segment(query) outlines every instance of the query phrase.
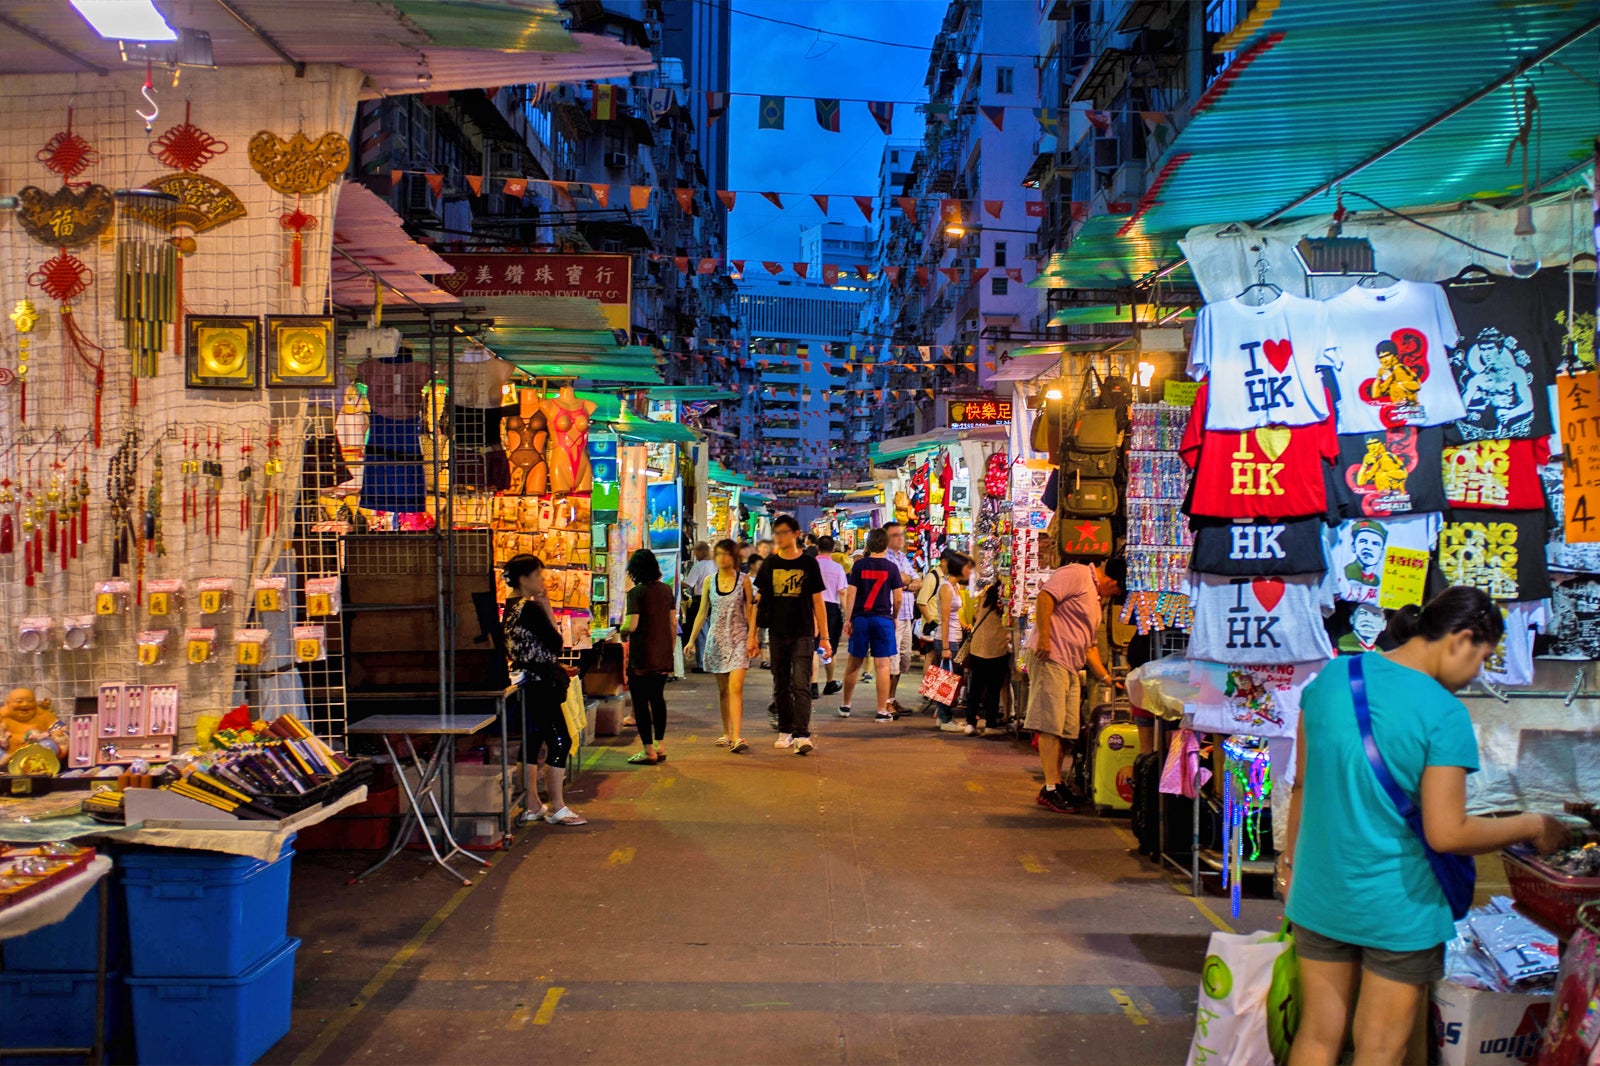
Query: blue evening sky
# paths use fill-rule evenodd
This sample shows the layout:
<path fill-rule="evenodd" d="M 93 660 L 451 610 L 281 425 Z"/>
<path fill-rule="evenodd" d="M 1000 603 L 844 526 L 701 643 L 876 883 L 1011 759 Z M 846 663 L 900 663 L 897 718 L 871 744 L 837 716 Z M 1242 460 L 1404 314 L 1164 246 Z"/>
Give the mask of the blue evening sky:
<path fill-rule="evenodd" d="M 731 27 L 731 91 L 735 93 L 797 94 L 895 101 L 894 137 L 920 137 L 924 121 L 910 102 L 927 99 L 924 83 L 930 46 L 946 10 L 945 0 L 808 0 L 801 2 L 734 0 Z M 733 96 L 730 105 L 730 184 L 740 195 L 729 218 L 730 258 L 781 261 L 787 274 L 798 257 L 798 231 L 823 219 L 809 193 L 831 194 L 828 219 L 853 225 L 864 224 L 851 195 L 875 195 L 884 137 L 863 102 L 842 102 L 839 134 L 819 128 L 811 99 L 787 99 L 784 130 L 757 130 L 757 98 Z M 741 15 L 745 11 L 812 27 L 916 47 L 900 47 L 842 39 Z M 784 197 L 785 210 L 779 211 L 756 193 L 766 190 L 800 194 Z M 747 272 L 761 271 L 758 263 L 751 263 Z"/>

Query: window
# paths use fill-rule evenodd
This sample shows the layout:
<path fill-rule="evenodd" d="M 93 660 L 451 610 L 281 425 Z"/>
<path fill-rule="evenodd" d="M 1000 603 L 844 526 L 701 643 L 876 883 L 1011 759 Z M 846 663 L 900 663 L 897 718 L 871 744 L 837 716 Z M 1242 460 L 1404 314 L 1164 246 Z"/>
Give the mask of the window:
<path fill-rule="evenodd" d="M 1007 247 L 1005 242 L 1001 241 L 996 241 L 993 246 L 992 259 L 992 265 L 997 268 L 1003 268 L 1008 265 L 1007 256 Z"/>
<path fill-rule="evenodd" d="M 999 276 L 991 279 L 991 294 L 997 296 L 1004 296 L 1008 294 L 1008 289 L 1009 279 L 1004 276 Z"/>
<path fill-rule="evenodd" d="M 1011 94 L 1014 90 L 1014 68 L 1009 66 L 996 67 L 996 92 L 1003 94 Z"/>

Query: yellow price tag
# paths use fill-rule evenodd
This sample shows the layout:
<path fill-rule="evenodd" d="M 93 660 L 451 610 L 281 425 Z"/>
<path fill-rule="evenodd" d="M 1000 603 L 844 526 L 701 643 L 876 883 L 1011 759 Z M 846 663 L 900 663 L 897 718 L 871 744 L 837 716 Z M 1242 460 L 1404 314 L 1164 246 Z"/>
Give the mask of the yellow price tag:
<path fill-rule="evenodd" d="M 273 588 L 261 588 L 256 590 L 256 610 L 260 612 L 276 612 L 281 610 L 279 594 L 278 590 Z"/>
<path fill-rule="evenodd" d="M 201 613 L 216 613 L 221 610 L 222 602 L 222 593 L 217 590 L 207 590 L 201 592 L 199 600 Z"/>
<path fill-rule="evenodd" d="M 1185 382 L 1173 380 L 1167 380 L 1163 387 L 1163 402 L 1170 405 L 1187 406 L 1192 406 L 1198 394 L 1200 383 L 1196 382 Z"/>
<path fill-rule="evenodd" d="M 332 614 L 331 597 L 325 593 L 310 593 L 307 598 L 307 612 L 309 616 L 326 616 Z"/>
<path fill-rule="evenodd" d="M 170 614 L 170 597 L 168 593 L 160 592 L 151 592 L 148 601 L 149 614 L 153 616 L 164 616 Z"/>
<path fill-rule="evenodd" d="M 160 654 L 160 646 L 153 644 L 142 644 L 138 645 L 137 660 L 140 666 L 153 666 L 158 663 Z"/>
<path fill-rule="evenodd" d="M 206 641 L 189 641 L 187 647 L 188 662 L 199 664 L 207 662 L 211 654 L 211 644 Z"/>
<path fill-rule="evenodd" d="M 107 592 L 97 594 L 95 605 L 95 613 L 100 616 L 109 616 L 117 613 L 117 598 L 115 594 Z"/>
<path fill-rule="evenodd" d="M 1423 603 L 1430 556 L 1428 551 L 1391 546 L 1387 548 L 1379 591 L 1378 607 L 1387 610 L 1396 609 L 1409 605 L 1419 605 Z"/>
<path fill-rule="evenodd" d="M 311 639 L 302 639 L 295 642 L 297 660 L 301 662 L 312 662 L 317 661 L 321 658 L 322 646 L 320 641 Z"/>
<path fill-rule="evenodd" d="M 238 644 L 236 660 L 239 665 L 252 666 L 260 665 L 262 658 L 262 644 L 250 642 Z"/>

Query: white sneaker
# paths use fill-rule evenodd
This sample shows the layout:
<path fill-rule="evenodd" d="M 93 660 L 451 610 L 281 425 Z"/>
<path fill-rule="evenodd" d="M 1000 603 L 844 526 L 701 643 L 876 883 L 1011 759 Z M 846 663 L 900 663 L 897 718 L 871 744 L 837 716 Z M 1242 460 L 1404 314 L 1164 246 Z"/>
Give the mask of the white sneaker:
<path fill-rule="evenodd" d="M 730 741 L 728 736 L 724 735 L 717 738 L 715 745 L 720 748 L 729 746 Z"/>
<path fill-rule="evenodd" d="M 960 723 L 953 721 L 940 724 L 939 729 L 945 732 L 953 732 L 957 733 L 964 732 L 967 728 L 964 723 Z"/>
<path fill-rule="evenodd" d="M 785 749 L 792 748 L 795 742 L 792 734 L 786 733 L 782 733 L 774 743 L 774 748 Z"/>
<path fill-rule="evenodd" d="M 962 725 L 962 733 L 968 736 L 981 735 L 981 730 L 970 724 Z"/>
<path fill-rule="evenodd" d="M 793 745 L 796 754 L 804 756 L 812 752 L 815 746 L 810 737 L 802 737 L 794 740 Z"/>

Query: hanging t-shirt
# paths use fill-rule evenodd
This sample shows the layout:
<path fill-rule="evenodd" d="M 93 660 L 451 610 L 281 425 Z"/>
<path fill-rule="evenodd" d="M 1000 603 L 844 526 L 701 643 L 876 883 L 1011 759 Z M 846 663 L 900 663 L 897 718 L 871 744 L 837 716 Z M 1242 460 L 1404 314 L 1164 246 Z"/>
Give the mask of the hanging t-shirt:
<path fill-rule="evenodd" d="M 1583 576 L 1556 586 L 1551 596 L 1550 624 L 1547 630 L 1550 640 L 1548 648 L 1542 657 L 1575 660 L 1589 660 L 1600 658 L 1600 578 Z"/>
<path fill-rule="evenodd" d="M 1335 647 L 1340 655 L 1358 654 L 1379 649 L 1380 641 L 1387 627 L 1387 614 L 1371 602 L 1358 604 L 1347 604 L 1343 612 L 1337 612 L 1329 621 L 1329 627 L 1335 638 Z"/>
<path fill-rule="evenodd" d="M 1193 521 L 1194 536 L 1190 568 L 1199 573 L 1234 576 L 1259 576 L 1301 574 L 1326 569 L 1321 518 L 1312 517 L 1271 522 L 1236 523 L 1218 519 L 1197 519 Z"/>
<path fill-rule="evenodd" d="M 1441 475 L 1442 429 L 1405 427 L 1338 436 L 1339 457 L 1334 477 L 1340 514 L 1346 518 L 1391 516 L 1442 511 L 1446 507 Z"/>
<path fill-rule="evenodd" d="M 1559 571 L 1600 574 L 1600 542 L 1585 542 L 1567 543 L 1563 521 L 1559 520 L 1552 523 L 1546 547 L 1547 561 L 1550 568 Z M 1564 468 L 1558 460 L 1543 465 L 1539 471 L 1550 513 L 1556 516 L 1564 516 Z"/>
<path fill-rule="evenodd" d="M 1302 691 L 1325 665 L 1321 662 L 1259 666 L 1233 666 L 1197 661 L 1191 664 L 1189 682 L 1197 693 L 1185 702 L 1195 731 L 1273 737 L 1295 737 L 1298 726 Z"/>
<path fill-rule="evenodd" d="M 1213 431 L 1205 429 L 1198 414 L 1207 408 L 1209 382 L 1201 386 L 1181 443 L 1181 457 L 1196 472 L 1187 513 L 1199 516 L 1230 519 L 1292 518 L 1323 514 L 1328 510 L 1323 466 L 1339 454 L 1331 418 L 1304 427 L 1270 426 L 1242 431 Z"/>
<path fill-rule="evenodd" d="M 1339 433 L 1367 432 L 1404 425 L 1430 426 L 1458 420 L 1466 414 L 1451 369 L 1448 354 L 1459 338 L 1446 295 L 1439 285 L 1402 281 L 1388 288 L 1373 290 L 1356 285 L 1326 302 L 1336 346 L 1341 401 L 1338 406 Z"/>
<path fill-rule="evenodd" d="M 1439 533 L 1437 572 L 1445 585 L 1466 585 L 1478 588 L 1500 601 L 1541 600 L 1551 595 L 1544 548 L 1548 529 L 1544 510 L 1492 512 L 1452 511 Z"/>
<path fill-rule="evenodd" d="M 1234 299 L 1205 305 L 1197 315 L 1188 368 L 1191 377 L 1215 383 L 1210 406 L 1206 409 L 1205 428 L 1216 430 L 1244 430 L 1273 424 L 1297 426 L 1321 422 L 1329 413 L 1329 405 L 1316 370 L 1330 344 L 1327 311 L 1321 302 L 1284 293 L 1258 307 Z"/>
<path fill-rule="evenodd" d="M 1482 679 L 1499 686 L 1525 686 L 1533 682 L 1533 647 L 1535 634 L 1545 629 L 1549 622 L 1549 600 L 1540 600 L 1531 602 L 1508 604 L 1503 609 L 1505 624 L 1504 636 L 1479 673 Z"/>
<path fill-rule="evenodd" d="M 1534 439 L 1485 439 L 1443 448 L 1442 474 L 1447 501 L 1455 508 L 1529 510 L 1545 507 L 1545 498 L 1539 468 L 1550 459 L 1548 436 Z"/>
<path fill-rule="evenodd" d="M 1449 352 L 1450 364 L 1466 413 L 1448 432 L 1453 439 L 1465 441 L 1500 438 L 1546 437 L 1551 431 L 1549 394 L 1556 352 L 1552 319 L 1543 310 L 1535 281 L 1497 277 L 1491 282 L 1443 286 L 1461 338 Z"/>
<path fill-rule="evenodd" d="M 1592 270 L 1569 272 L 1564 265 L 1540 270 L 1532 280 L 1539 293 L 1545 321 L 1549 323 L 1553 358 L 1558 369 L 1570 361 L 1578 368 L 1596 369 L 1596 333 L 1594 317 L 1597 305 L 1596 276 Z"/>
<path fill-rule="evenodd" d="M 1384 519 L 1362 518 L 1345 521 L 1328 532 L 1330 568 L 1336 599 L 1361 604 L 1377 605 L 1389 548 L 1398 548 L 1432 554 L 1442 519 L 1437 513 L 1407 517 Z"/>
<path fill-rule="evenodd" d="M 1188 593 L 1195 613 L 1188 654 L 1193 659 L 1233 665 L 1262 665 L 1318 661 L 1333 657 L 1333 648 L 1322 622 L 1324 608 L 1332 608 L 1321 573 L 1278 577 L 1246 578 L 1191 574 Z"/>

